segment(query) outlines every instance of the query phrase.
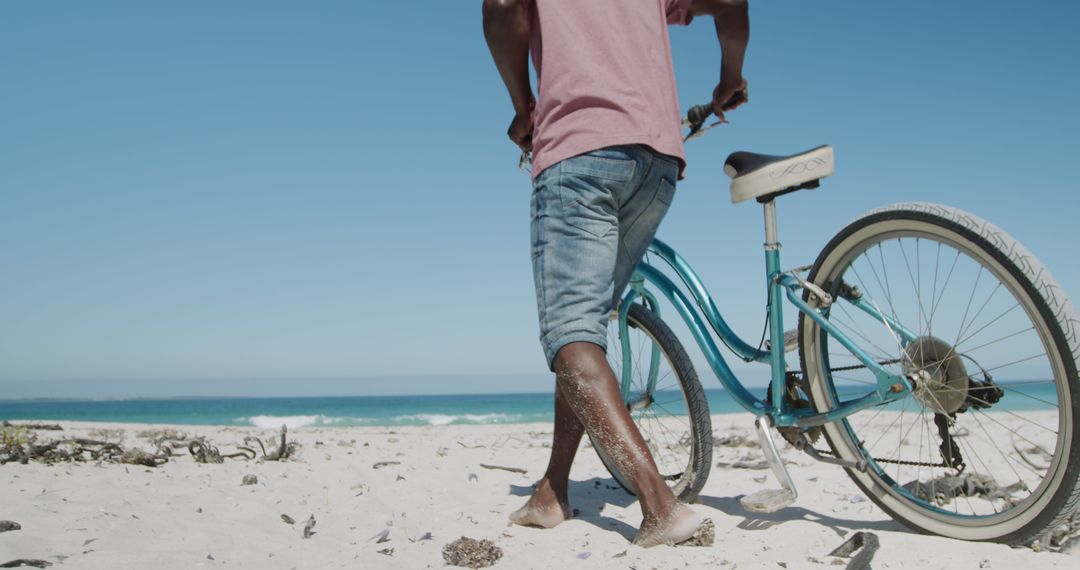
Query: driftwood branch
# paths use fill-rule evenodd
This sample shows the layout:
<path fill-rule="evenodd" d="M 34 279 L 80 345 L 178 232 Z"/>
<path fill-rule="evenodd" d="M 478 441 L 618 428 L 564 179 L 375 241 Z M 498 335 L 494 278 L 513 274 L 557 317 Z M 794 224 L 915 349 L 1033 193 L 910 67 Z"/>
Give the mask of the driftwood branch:
<path fill-rule="evenodd" d="M 258 445 L 263 455 L 263 460 L 268 461 L 280 461 L 290 458 L 296 451 L 298 447 L 297 443 L 287 441 L 287 425 L 282 425 L 280 433 L 280 438 L 277 448 L 268 453 L 265 446 L 260 438 L 252 436 L 244 437 L 244 443 L 247 444 L 253 442 Z M 251 448 L 241 447 L 243 449 L 254 452 Z"/>

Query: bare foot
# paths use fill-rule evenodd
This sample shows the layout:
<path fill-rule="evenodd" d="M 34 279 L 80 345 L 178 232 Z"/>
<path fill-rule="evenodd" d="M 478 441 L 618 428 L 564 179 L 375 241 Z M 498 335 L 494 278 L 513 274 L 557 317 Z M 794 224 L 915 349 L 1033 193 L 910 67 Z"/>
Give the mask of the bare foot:
<path fill-rule="evenodd" d="M 529 526 L 547 528 L 552 528 L 572 517 L 572 513 L 567 503 L 559 500 L 554 492 L 545 481 L 541 481 L 534 493 L 523 507 L 511 513 L 510 518 L 511 522 L 523 526 Z"/>
<path fill-rule="evenodd" d="M 663 544 L 674 544 L 691 538 L 702 524 L 702 519 L 689 507 L 681 503 L 677 503 L 668 516 L 657 519 L 643 521 L 638 533 L 633 542 L 637 545 L 646 548 Z"/>

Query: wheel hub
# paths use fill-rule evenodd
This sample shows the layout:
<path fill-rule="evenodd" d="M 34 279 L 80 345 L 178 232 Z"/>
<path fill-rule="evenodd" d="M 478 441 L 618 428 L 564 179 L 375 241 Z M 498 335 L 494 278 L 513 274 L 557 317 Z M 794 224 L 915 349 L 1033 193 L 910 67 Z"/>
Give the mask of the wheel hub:
<path fill-rule="evenodd" d="M 962 360 L 949 343 L 932 336 L 924 336 L 916 339 L 904 348 L 903 363 L 903 371 L 907 375 L 916 377 L 914 396 L 925 406 L 943 414 L 952 414 L 959 410 L 963 405 L 967 396 L 969 378 Z"/>

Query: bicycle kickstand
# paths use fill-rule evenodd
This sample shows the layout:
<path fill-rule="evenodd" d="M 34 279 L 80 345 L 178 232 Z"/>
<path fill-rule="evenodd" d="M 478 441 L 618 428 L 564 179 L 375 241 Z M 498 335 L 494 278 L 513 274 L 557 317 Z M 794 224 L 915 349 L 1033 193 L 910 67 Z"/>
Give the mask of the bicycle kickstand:
<path fill-rule="evenodd" d="M 769 466 L 782 487 L 781 489 L 767 489 L 758 491 L 740 499 L 741 504 L 747 511 L 762 513 L 771 513 L 790 505 L 795 501 L 797 494 L 794 484 L 780 456 L 771 432 L 771 418 L 765 414 L 754 420 L 760 445 Z"/>

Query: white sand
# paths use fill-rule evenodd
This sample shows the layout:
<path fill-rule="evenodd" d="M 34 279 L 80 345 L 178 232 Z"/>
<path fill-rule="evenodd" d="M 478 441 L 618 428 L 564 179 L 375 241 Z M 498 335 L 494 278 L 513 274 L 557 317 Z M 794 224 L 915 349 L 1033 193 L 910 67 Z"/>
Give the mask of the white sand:
<path fill-rule="evenodd" d="M 1077 556 L 918 535 L 904 529 L 863 497 L 841 468 L 817 463 L 791 449 L 784 452 L 800 494 L 796 504 L 770 515 L 751 515 L 740 506 L 738 497 L 775 485 L 769 471 L 715 467 L 695 509 L 716 523 L 717 539 L 713 547 L 662 547 L 646 550 L 630 545 L 641 515 L 637 503 L 614 483 L 590 448 L 581 449 L 571 479 L 571 503 L 580 516 L 548 531 L 507 525 L 507 514 L 523 504 L 547 463 L 550 424 L 376 428 L 298 428 L 289 435 L 303 445 L 297 460 L 283 462 L 227 461 L 219 465 L 199 465 L 186 455 L 158 468 L 113 464 L 10 464 L 0 467 L 0 518 L 20 522 L 22 530 L 0 533 L 0 563 L 16 558 L 43 558 L 68 568 L 443 568 L 442 546 L 464 535 L 494 541 L 505 553 L 495 568 L 833 568 L 829 552 L 858 530 L 872 531 L 881 541 L 873 568 L 1078 568 Z M 226 454 L 248 435 L 272 436 L 274 429 L 175 426 L 192 435 L 205 435 Z M 151 449 L 136 433 L 154 426 L 62 422 L 65 432 L 39 432 L 39 437 L 86 436 L 92 429 L 124 429 L 123 445 Z M 714 433 L 752 435 L 749 415 L 713 416 Z M 732 462 L 759 450 L 717 447 L 713 462 Z M 480 468 L 480 463 L 526 468 L 528 475 Z M 314 537 L 302 539 L 303 522 L 314 514 Z M 373 537 L 388 527 L 390 540 L 377 545 Z M 246 474 L 258 476 L 258 485 L 240 486 Z M 397 461 L 401 464 L 372 469 L 380 461 Z M 281 521 L 283 512 L 298 522 L 292 526 Z"/>

